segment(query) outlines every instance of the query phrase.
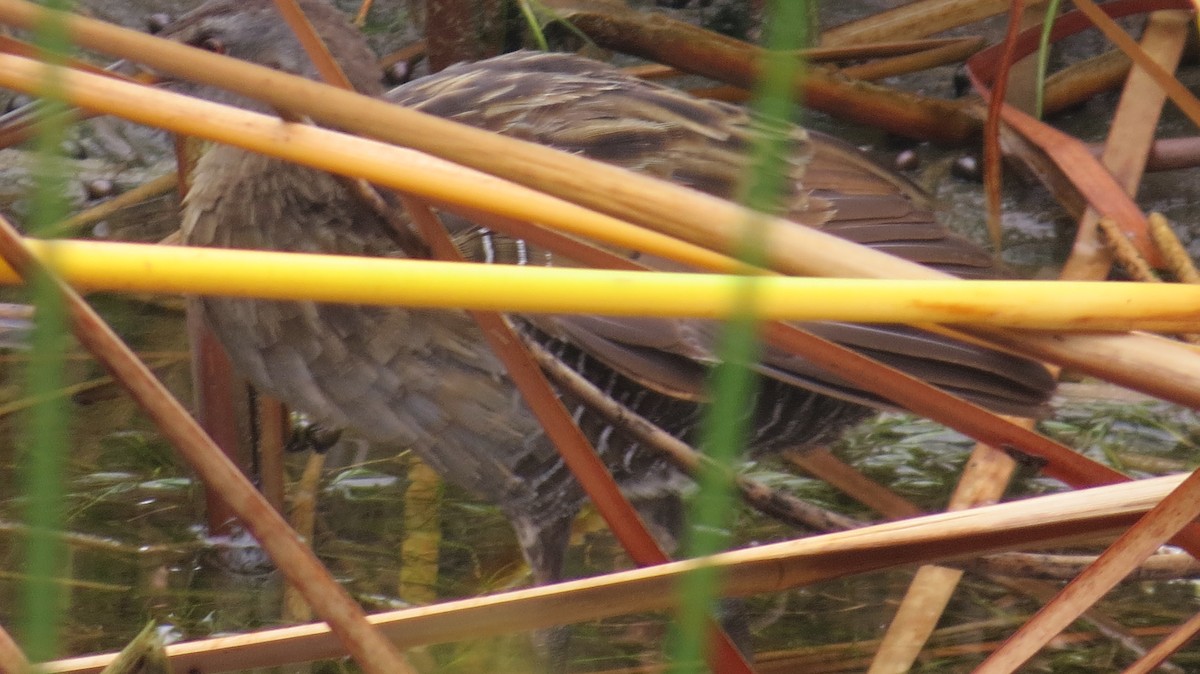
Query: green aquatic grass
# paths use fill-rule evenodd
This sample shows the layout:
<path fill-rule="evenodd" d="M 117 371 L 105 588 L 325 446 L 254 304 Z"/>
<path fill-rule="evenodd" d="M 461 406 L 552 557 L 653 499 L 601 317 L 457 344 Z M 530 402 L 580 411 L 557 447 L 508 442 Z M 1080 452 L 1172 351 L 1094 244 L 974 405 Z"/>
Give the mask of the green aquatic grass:
<path fill-rule="evenodd" d="M 1040 119 L 1043 115 L 1045 86 L 1051 47 L 1050 38 L 1054 23 L 1059 13 L 1060 0 L 1050 0 L 1046 5 L 1037 54 L 1037 62 L 1035 90 L 1035 116 Z"/>
<path fill-rule="evenodd" d="M 727 548 L 735 505 L 732 482 L 733 464 L 747 441 L 749 419 L 745 404 L 753 398 L 759 382 L 752 369 L 760 353 L 756 308 L 756 275 L 747 272 L 735 279 L 738 311 L 726 324 L 717 347 L 721 362 L 714 370 L 710 385 L 712 401 L 701 428 L 701 449 L 714 461 L 697 475 L 699 491 L 691 506 L 682 550 L 688 558 L 712 555 Z M 758 214 L 778 213 L 786 175 L 788 124 L 794 121 L 796 108 L 792 85 L 802 68 L 795 51 L 805 44 L 808 2 L 795 0 L 775 0 L 766 6 L 764 72 L 754 94 L 753 111 L 759 127 L 751 149 L 751 163 L 739 191 L 740 201 Z M 716 604 L 718 578 L 714 569 L 702 567 L 684 577 L 679 584 L 679 614 L 667 641 L 673 673 L 702 671 L 706 640 L 706 624 Z M 743 240 L 739 243 L 738 258 L 749 267 L 764 266 L 765 250 L 761 218 L 752 218 Z"/>
<path fill-rule="evenodd" d="M 23 480 L 28 504 L 25 513 L 30 532 L 25 545 L 25 584 L 22 606 L 22 645 L 31 661 L 47 660 L 56 655 L 65 596 L 63 587 L 56 579 L 66 562 L 66 547 L 58 533 L 62 529 L 64 502 L 63 482 L 69 443 L 67 402 L 55 393 L 65 385 L 64 358 L 68 345 L 65 310 L 51 280 L 40 274 L 29 280 L 29 294 L 37 310 L 27 374 L 28 395 L 38 401 L 25 416 Z M 67 216 L 66 191 L 67 172 L 61 152 L 68 117 L 63 97 L 60 65 L 71 46 L 63 22 L 54 16 L 38 27 L 35 38 L 46 67 L 36 138 L 35 179 L 30 212 L 30 232 L 36 236 Z M 52 9 L 68 10 L 70 3 L 65 0 L 50 0 L 44 4 Z"/>

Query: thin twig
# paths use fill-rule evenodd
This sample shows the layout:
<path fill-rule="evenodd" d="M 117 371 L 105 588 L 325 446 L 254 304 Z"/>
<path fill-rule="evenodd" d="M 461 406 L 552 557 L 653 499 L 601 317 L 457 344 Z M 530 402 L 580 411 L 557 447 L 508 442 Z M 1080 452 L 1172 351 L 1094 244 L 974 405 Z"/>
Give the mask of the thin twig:
<path fill-rule="evenodd" d="M 529 335 L 517 329 L 519 336 L 538 364 L 556 384 L 559 388 L 582 401 L 591 409 L 600 414 L 615 427 L 635 440 L 643 447 L 663 453 L 679 468 L 693 475 L 702 464 L 711 461 L 685 442 L 675 437 L 611 397 L 556 357 Z M 842 530 L 864 526 L 862 522 L 815 506 L 745 477 L 735 476 L 734 481 L 747 503 L 759 510 L 792 526 L 820 531 Z"/>
<path fill-rule="evenodd" d="M 121 210 L 165 193 L 175 188 L 178 183 L 178 173 L 171 172 L 148 181 L 130 190 L 70 217 L 54 227 L 52 231 L 57 235 L 66 235 L 73 233 L 87 225 L 110 216 Z"/>

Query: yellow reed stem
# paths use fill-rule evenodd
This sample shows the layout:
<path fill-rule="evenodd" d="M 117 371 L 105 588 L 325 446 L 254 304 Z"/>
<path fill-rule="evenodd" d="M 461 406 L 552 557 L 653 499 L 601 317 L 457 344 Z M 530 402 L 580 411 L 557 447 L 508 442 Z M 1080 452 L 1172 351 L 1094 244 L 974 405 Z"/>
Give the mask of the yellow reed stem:
<path fill-rule="evenodd" d="M 450 307 L 500 311 L 715 318 L 731 313 L 735 296 L 732 276 L 513 266 L 195 248 L 104 242 L 62 241 L 28 241 L 43 260 L 52 245 L 54 269 L 80 289 L 223 295 L 425 307 Z M 761 279 L 760 315 L 764 319 L 999 325 L 1037 329 L 1098 331 L 1136 329 L 1163 331 L 1200 330 L 1200 287 L 1191 285 L 1047 281 L 888 281 L 853 279 L 822 279 L 767 276 Z M 0 282 L 17 283 L 16 274 L 0 267 Z"/>

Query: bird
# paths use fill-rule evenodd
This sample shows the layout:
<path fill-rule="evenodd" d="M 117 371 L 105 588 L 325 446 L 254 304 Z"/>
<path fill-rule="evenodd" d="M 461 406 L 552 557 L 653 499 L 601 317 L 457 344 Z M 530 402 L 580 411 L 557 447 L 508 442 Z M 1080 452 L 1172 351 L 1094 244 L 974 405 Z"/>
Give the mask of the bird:
<path fill-rule="evenodd" d="M 560 581 L 572 522 L 586 498 L 465 311 L 211 297 L 199 299 L 204 318 L 246 379 L 326 427 L 350 429 L 368 440 L 410 448 L 447 480 L 497 506 L 507 516 L 536 583 Z M 358 30 L 325 0 L 300 0 L 301 7 L 357 90 L 425 113 L 620 166 L 725 198 L 733 198 L 755 127 L 750 113 L 735 105 L 699 99 L 661 84 L 642 81 L 602 62 L 571 54 L 523 51 L 451 67 L 384 92 L 375 56 Z M 198 161 L 182 210 L 183 238 L 191 246 L 404 257 L 380 216 L 333 175 L 229 146 L 216 145 Z M 927 195 L 907 180 L 878 166 L 854 146 L 790 125 L 784 215 L 801 227 L 811 227 L 970 279 L 1004 276 L 990 253 L 938 223 Z M 517 328 L 634 412 L 678 437 L 692 442 L 705 406 L 705 380 L 718 359 L 713 349 L 720 326 L 714 321 L 555 315 L 511 317 Z M 1027 416 L 1042 414 L 1055 383 L 1038 362 L 904 326 L 811 323 L 802 326 L 1000 412 Z M 749 454 L 822 444 L 889 403 L 802 358 L 767 347 L 756 367 L 762 386 L 745 407 L 750 423 Z M 182 16 L 160 35 L 188 44 L 318 80 L 316 70 L 269 0 L 213 0 Z M 688 482 L 673 464 L 643 447 L 564 391 L 561 397 L 627 496 L 659 530 L 677 531 L 680 494 Z M 551 265 L 564 263 L 549 252 L 448 215 L 445 222 L 464 253 L 476 262 Z M 187 92 L 257 111 L 266 107 L 222 90 L 192 86 Z"/>

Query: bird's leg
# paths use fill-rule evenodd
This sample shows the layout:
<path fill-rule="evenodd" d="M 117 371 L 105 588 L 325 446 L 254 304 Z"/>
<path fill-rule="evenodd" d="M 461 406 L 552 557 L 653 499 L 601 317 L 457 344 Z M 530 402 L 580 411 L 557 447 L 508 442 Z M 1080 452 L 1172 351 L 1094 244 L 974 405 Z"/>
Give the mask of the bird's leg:
<path fill-rule="evenodd" d="M 545 585 L 562 580 L 565 555 L 569 544 L 571 528 L 576 512 L 573 508 L 570 513 L 558 513 L 556 518 L 548 522 L 543 518 L 536 518 L 524 513 L 508 514 L 525 558 L 530 567 L 535 585 Z M 533 631 L 531 637 L 534 648 L 543 660 L 544 671 L 549 672 L 565 671 L 568 658 L 568 647 L 570 632 L 569 626 L 557 626 Z"/>

